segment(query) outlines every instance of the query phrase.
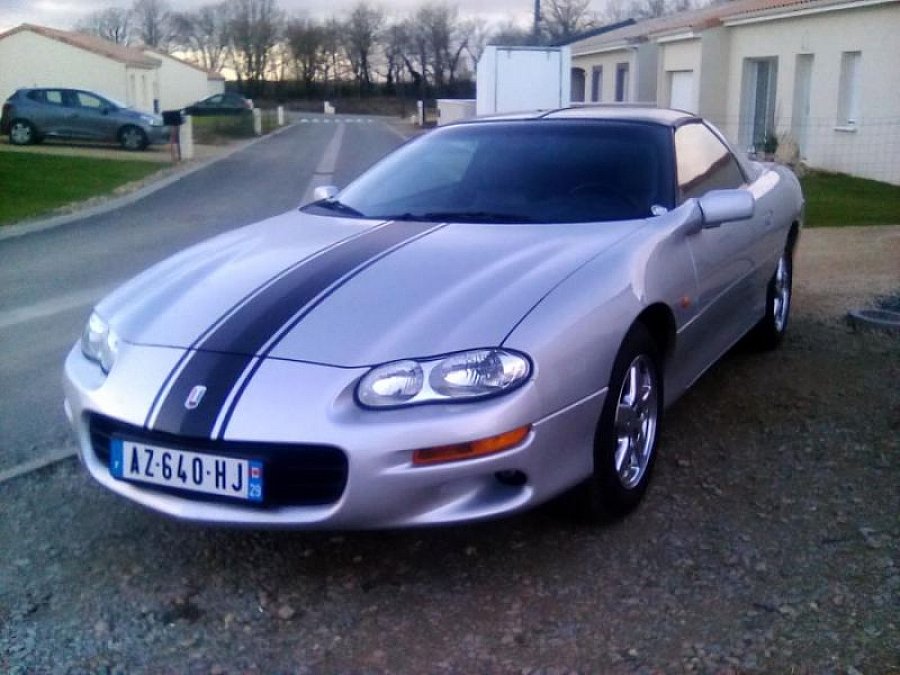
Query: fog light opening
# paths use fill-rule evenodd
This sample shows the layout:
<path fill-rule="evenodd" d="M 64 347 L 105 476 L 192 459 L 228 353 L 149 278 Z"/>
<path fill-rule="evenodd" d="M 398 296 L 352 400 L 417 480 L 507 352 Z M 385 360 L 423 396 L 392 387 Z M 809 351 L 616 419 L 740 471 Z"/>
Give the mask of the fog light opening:
<path fill-rule="evenodd" d="M 524 472 L 517 470 L 503 470 L 495 473 L 496 480 L 502 484 L 513 487 L 520 487 L 526 484 L 528 480 L 527 476 Z"/>

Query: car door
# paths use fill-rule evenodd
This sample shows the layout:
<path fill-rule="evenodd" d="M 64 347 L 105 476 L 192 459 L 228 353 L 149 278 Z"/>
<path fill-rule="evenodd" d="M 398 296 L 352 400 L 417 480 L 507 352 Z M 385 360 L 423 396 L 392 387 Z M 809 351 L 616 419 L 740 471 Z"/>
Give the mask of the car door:
<path fill-rule="evenodd" d="M 684 355 L 691 363 L 689 370 L 699 373 L 731 346 L 757 322 L 764 310 L 765 292 L 759 283 L 759 268 L 764 260 L 766 223 L 771 219 L 766 204 L 757 202 L 752 218 L 700 229 L 686 238 L 693 262 L 697 284 L 694 319 L 686 338 L 693 347 Z M 700 198 L 711 190 L 732 189 L 750 189 L 747 178 L 731 151 L 709 127 L 699 121 L 679 126 L 674 133 L 679 197 L 682 203 L 693 198 Z"/>
<path fill-rule="evenodd" d="M 108 101 L 94 94 L 78 90 L 71 90 L 74 111 L 73 128 L 78 138 L 97 140 L 115 140 L 117 124 L 110 112 L 113 107 Z"/>
<path fill-rule="evenodd" d="M 66 136 L 71 134 L 71 119 L 72 111 L 65 105 L 64 92 L 58 89 L 37 89 L 29 92 L 27 96 L 29 100 L 29 116 L 41 135 L 52 136 Z"/>

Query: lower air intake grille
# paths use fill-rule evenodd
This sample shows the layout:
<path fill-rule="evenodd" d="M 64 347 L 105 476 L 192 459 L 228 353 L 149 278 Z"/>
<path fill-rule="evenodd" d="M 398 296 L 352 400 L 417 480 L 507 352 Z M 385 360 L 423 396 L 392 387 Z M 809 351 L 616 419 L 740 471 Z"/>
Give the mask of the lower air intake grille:
<path fill-rule="evenodd" d="M 262 507 L 326 505 L 338 501 L 343 493 L 347 483 L 348 463 L 345 453 L 337 447 L 318 445 L 258 443 L 186 438 L 128 425 L 96 414 L 90 417 L 90 432 L 92 448 L 98 460 L 109 466 L 112 437 L 173 449 L 263 461 L 264 500 L 260 505 L 238 500 L 245 505 Z M 234 503 L 234 499 L 196 493 L 141 483 L 143 488 L 173 493 L 188 499 Z"/>

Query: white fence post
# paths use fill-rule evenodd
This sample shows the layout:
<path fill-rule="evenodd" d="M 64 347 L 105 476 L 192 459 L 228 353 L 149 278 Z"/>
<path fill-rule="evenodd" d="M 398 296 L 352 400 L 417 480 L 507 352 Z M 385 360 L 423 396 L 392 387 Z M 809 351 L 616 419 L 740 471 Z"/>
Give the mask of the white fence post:
<path fill-rule="evenodd" d="M 284 126 L 285 123 L 284 108 L 283 106 L 277 106 L 277 123 L 279 127 Z"/>
<path fill-rule="evenodd" d="M 253 126 L 254 134 L 258 136 L 262 136 L 262 127 L 261 110 L 258 108 L 252 108 L 253 120 Z"/>
<path fill-rule="evenodd" d="M 182 160 L 186 160 L 193 159 L 195 152 L 193 134 L 192 116 L 186 114 L 183 119 L 183 124 L 178 128 L 180 152 Z"/>

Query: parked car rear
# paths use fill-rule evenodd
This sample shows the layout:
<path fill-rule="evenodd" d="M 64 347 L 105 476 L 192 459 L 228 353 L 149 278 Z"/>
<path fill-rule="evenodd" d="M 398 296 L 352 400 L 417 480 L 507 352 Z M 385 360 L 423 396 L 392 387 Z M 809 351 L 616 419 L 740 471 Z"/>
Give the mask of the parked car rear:
<path fill-rule="evenodd" d="M 152 143 L 162 143 L 168 140 L 169 132 L 158 115 L 141 112 L 92 91 L 63 88 L 24 88 L 16 91 L 3 105 L 0 121 L 0 132 L 9 136 L 10 144 L 25 145 L 39 142 L 46 138 L 116 142 L 128 150 L 142 150 Z"/>
<path fill-rule="evenodd" d="M 198 116 L 237 115 L 249 113 L 252 109 L 253 105 L 251 101 L 238 94 L 230 93 L 223 93 L 213 95 L 192 104 L 184 109 L 184 114 Z"/>

